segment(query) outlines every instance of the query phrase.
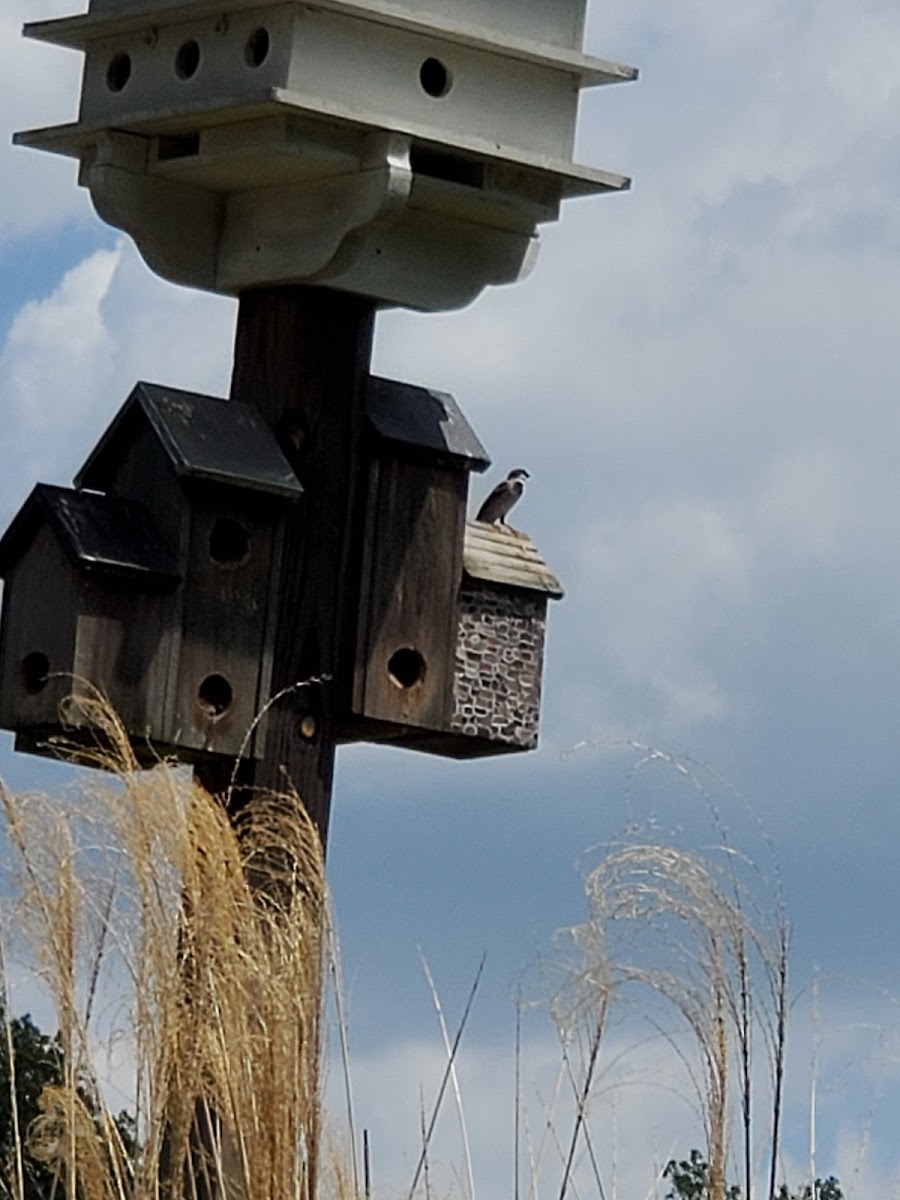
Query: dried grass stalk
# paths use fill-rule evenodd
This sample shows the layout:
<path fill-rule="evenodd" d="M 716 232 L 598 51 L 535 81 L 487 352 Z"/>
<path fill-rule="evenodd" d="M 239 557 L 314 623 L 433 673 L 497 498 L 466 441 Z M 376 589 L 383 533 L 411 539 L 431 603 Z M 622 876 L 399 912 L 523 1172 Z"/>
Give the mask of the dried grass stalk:
<path fill-rule="evenodd" d="M 64 1085 L 44 1093 L 44 1111 L 19 1148 L 52 1168 L 70 1200 L 136 1200 L 153 1197 L 187 1200 L 209 1195 L 256 1200 L 311 1200 L 315 1190 L 321 1116 L 321 998 L 325 886 L 321 843 L 297 795 L 256 794 L 234 828 L 223 808 L 182 770 L 167 764 L 141 772 L 117 717 L 100 698 L 79 698 L 72 718 L 96 731 L 96 748 L 86 752 L 81 738 L 78 759 L 104 768 L 105 776 L 87 775 L 65 800 L 0 793 L 13 858 L 11 883 L 16 909 L 3 925 L 20 931 L 16 951 L 35 963 L 56 1009 L 66 1066 Z M 133 1163 L 125 1163 L 121 1140 L 97 1082 L 94 1061 L 98 1038 L 121 1037 L 134 1059 L 133 1096 L 140 1148 Z"/>
<path fill-rule="evenodd" d="M 670 1005 L 692 1038 L 695 1054 L 680 1050 L 676 1033 L 669 1034 L 694 1088 L 705 1128 L 710 1200 L 724 1200 L 731 1117 L 735 1102 L 732 1073 L 737 1077 L 746 1195 L 750 1200 L 751 1072 L 751 1032 L 756 1028 L 770 1057 L 772 1085 L 769 1097 L 772 1163 L 777 1159 L 782 1092 L 787 994 L 787 930 L 780 908 L 773 922 L 741 884 L 738 859 L 727 851 L 719 867 L 700 855 L 659 844 L 630 844 L 613 848 L 585 879 L 590 919 L 565 933 L 577 956 L 555 1003 L 555 1014 L 567 1039 L 586 1028 L 592 1036 L 584 1074 L 586 1089 L 595 1073 L 599 1044 L 611 1010 L 630 991 L 647 988 Z M 577 1108 L 579 1121 L 587 1100 L 586 1091 Z"/>

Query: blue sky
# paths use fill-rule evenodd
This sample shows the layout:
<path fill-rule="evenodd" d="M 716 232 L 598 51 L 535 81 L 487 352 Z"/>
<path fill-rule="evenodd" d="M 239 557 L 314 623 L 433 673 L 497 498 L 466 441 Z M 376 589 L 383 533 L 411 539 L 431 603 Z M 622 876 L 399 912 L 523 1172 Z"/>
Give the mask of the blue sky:
<path fill-rule="evenodd" d="M 884 993 L 900 993 L 897 752 L 900 610 L 897 285 L 900 8 L 885 0 L 749 0 L 738 9 L 707 0 L 680 5 L 614 0 L 589 5 L 588 50 L 641 67 L 640 81 L 584 96 L 577 141 L 581 161 L 634 176 L 630 194 L 567 205 L 561 223 L 544 231 L 537 267 L 524 283 L 487 293 L 465 312 L 435 316 L 389 313 L 379 317 L 374 364 L 378 372 L 453 392 L 495 461 L 493 475 L 474 480 L 477 494 L 513 465 L 526 465 L 534 478 L 517 515 L 568 589 L 550 620 L 541 750 L 529 756 L 463 765 L 361 746 L 341 751 L 328 859 L 344 953 L 361 1124 L 370 1124 L 382 1184 L 402 1189 L 416 1156 L 419 1083 L 432 1091 L 441 1047 L 416 947 L 426 954 L 453 1022 L 484 950 L 488 961 L 460 1066 L 483 1192 L 510 1186 L 512 995 L 521 971 L 552 950 L 553 931 L 583 919 L 579 866 L 588 847 L 613 841 L 635 823 L 693 848 L 728 839 L 757 861 L 773 896 L 780 881 L 793 929 L 795 991 L 820 973 L 820 1018 L 798 1000 L 788 1166 L 798 1179 L 806 1159 L 815 1030 L 822 1031 L 817 1169 L 838 1172 L 852 1194 L 897 1195 L 894 1005 Z M 22 21 L 72 11 L 66 0 L 6 0 L 0 18 L 0 373 L 4 405 L 0 523 L 5 525 L 36 480 L 66 484 L 137 378 L 223 393 L 227 386 L 234 305 L 172 287 L 151 276 L 130 244 L 95 218 L 70 162 L 9 147 L 10 131 L 70 119 L 76 107 L 78 56 L 18 40 Z M 651 1194 L 650 1153 L 686 1152 L 699 1138 L 690 1111 L 646 1091 L 622 1100 L 615 1121 L 620 1194 Z M 56 786 L 62 773 L 15 754 L 2 736 L 0 772 L 12 786 Z M 546 1090 L 558 1056 L 549 1023 L 529 1012 L 532 1079 Z M 665 751 L 633 774 L 645 744 Z"/>

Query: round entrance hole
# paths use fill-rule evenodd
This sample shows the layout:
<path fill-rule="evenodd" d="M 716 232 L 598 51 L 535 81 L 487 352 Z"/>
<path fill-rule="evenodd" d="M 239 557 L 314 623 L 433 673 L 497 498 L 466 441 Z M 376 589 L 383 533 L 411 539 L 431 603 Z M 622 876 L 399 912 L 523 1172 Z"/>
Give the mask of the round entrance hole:
<path fill-rule="evenodd" d="M 49 679 L 50 663 L 49 658 L 42 652 L 35 651 L 27 654 L 22 661 L 21 666 L 22 679 L 27 693 L 34 695 L 40 693 L 47 684 Z"/>
<path fill-rule="evenodd" d="M 449 91 L 452 83 L 452 79 L 449 71 L 443 62 L 436 58 L 430 57 L 425 59 L 420 68 L 419 75 L 420 83 L 425 93 L 434 98 L 444 97 Z"/>
<path fill-rule="evenodd" d="M 176 54 L 175 63 L 175 73 L 181 79 L 186 80 L 191 78 L 196 72 L 200 63 L 200 47 L 196 40 L 190 39 L 183 43 Z"/>
<path fill-rule="evenodd" d="M 223 715 L 231 706 L 233 699 L 233 693 L 230 683 L 222 676 L 218 674 L 211 674 L 201 681 L 197 694 L 199 706 L 210 719 L 214 719 Z"/>
<path fill-rule="evenodd" d="M 214 562 L 223 566 L 237 566 L 246 561 L 250 552 L 250 540 L 246 529 L 236 520 L 229 518 L 218 518 L 214 524 L 210 534 L 209 545 L 209 555 Z"/>
<path fill-rule="evenodd" d="M 257 68 L 262 65 L 269 53 L 270 47 L 270 36 L 268 30 L 264 27 L 259 27 L 247 38 L 244 49 L 244 56 L 246 64 L 252 68 Z"/>
<path fill-rule="evenodd" d="M 388 673 L 393 684 L 401 689 L 408 690 L 424 679 L 426 668 L 426 664 L 422 655 L 416 649 L 405 647 L 396 651 L 388 661 Z"/>
<path fill-rule="evenodd" d="M 123 51 L 115 54 L 108 64 L 106 75 L 106 83 L 109 90 L 114 93 L 120 92 L 126 85 L 130 78 L 132 67 L 131 56 Z"/>

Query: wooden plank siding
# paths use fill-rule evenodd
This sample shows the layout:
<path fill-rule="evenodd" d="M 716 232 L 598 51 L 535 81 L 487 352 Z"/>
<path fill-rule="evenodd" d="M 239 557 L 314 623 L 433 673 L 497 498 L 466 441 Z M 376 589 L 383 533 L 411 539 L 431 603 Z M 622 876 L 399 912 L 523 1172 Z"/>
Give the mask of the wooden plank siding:
<path fill-rule="evenodd" d="M 355 709 L 371 720 L 395 722 L 427 729 L 446 729 L 450 717 L 456 624 L 456 598 L 459 584 L 467 478 L 465 471 L 421 465 L 379 455 L 370 466 L 359 637 L 356 660 Z M 413 655 L 421 656 L 420 671 L 415 672 Z M 410 675 L 404 678 L 403 663 L 410 665 Z"/>

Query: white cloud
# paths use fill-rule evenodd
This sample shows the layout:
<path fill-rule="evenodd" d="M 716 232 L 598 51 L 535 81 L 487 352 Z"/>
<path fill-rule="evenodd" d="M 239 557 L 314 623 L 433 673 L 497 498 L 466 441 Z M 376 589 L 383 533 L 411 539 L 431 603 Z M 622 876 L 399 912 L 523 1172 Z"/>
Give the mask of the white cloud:
<path fill-rule="evenodd" d="M 63 412 L 70 408 L 70 390 L 79 380 L 94 377 L 99 359 L 109 360 L 113 340 L 100 314 L 100 305 L 110 286 L 118 259 L 115 252 L 100 251 L 94 254 L 66 274 L 53 295 L 44 300 L 28 302 L 13 321 L 4 350 L 5 375 L 12 383 L 18 418 L 29 433 L 44 429 L 47 421 L 46 405 L 55 401 Z"/>
<path fill-rule="evenodd" d="M 36 480 L 67 483 L 138 378 L 226 395 L 234 310 L 232 302 L 167 285 L 147 271 L 129 240 L 121 238 L 114 250 L 96 252 L 66 274 L 50 297 L 26 303 L 14 319 L 0 354 L 0 369 L 12 418 L 3 443 L 13 466 L 5 473 L 2 498 L 9 512 Z"/>
<path fill-rule="evenodd" d="M 114 379 L 121 402 L 136 380 L 141 379 L 222 395 L 228 392 L 233 334 L 236 306 L 233 300 L 164 283 L 146 267 L 129 238 L 119 240 L 117 269 L 102 303 L 102 315 L 112 332 L 115 346 Z"/>
<path fill-rule="evenodd" d="M 9 503 L 27 489 L 31 474 L 48 472 L 55 477 L 71 451 L 71 441 L 85 422 L 85 403 L 93 403 L 110 379 L 114 340 L 99 310 L 111 283 L 119 255 L 104 251 L 94 254 L 65 275 L 55 292 L 48 299 L 28 302 L 14 320 L 0 355 L 0 368 L 13 418 L 4 439 L 6 452 L 15 466 L 4 478 L 4 499 Z"/>
<path fill-rule="evenodd" d="M 735 700 L 718 683 L 709 644 L 711 626 L 719 630 L 741 620 L 752 591 L 753 548 L 733 516 L 707 498 L 674 497 L 646 503 L 633 513 L 598 522 L 573 535 L 576 576 L 581 582 L 578 629 L 587 630 L 590 611 L 597 615 L 592 627 L 607 664 L 604 674 L 618 681 L 635 682 L 655 694 L 654 706 L 662 704 L 664 727 L 670 734 L 699 722 L 722 720 L 735 715 Z"/>
<path fill-rule="evenodd" d="M 859 512 L 851 487 L 856 482 L 854 464 L 845 461 L 836 447 L 812 442 L 774 456 L 767 466 L 759 487 L 757 541 L 767 543 L 783 562 L 789 555 L 798 564 L 812 560 L 830 562 L 844 558 L 859 524 L 866 522 L 867 514 Z"/>

